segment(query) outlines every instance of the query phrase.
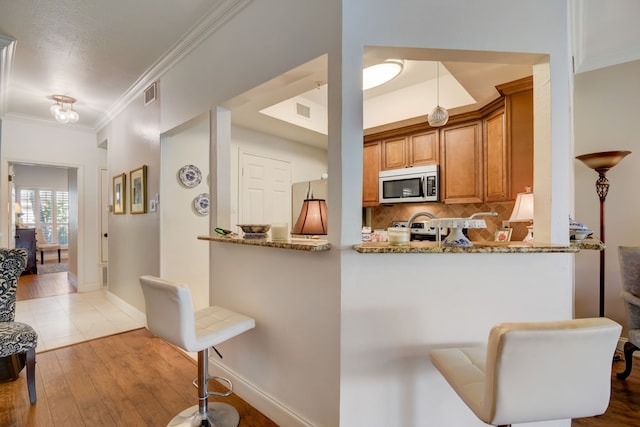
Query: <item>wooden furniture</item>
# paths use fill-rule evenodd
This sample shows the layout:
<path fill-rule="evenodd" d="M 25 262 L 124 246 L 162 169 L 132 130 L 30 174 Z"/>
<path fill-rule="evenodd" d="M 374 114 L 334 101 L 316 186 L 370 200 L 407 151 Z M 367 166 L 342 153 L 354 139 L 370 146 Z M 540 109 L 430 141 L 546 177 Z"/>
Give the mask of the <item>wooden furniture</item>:
<path fill-rule="evenodd" d="M 460 124 L 447 127 L 442 130 L 440 168 L 441 199 L 443 203 L 483 203 L 483 159 L 482 126 L 481 120 Z"/>
<path fill-rule="evenodd" d="M 618 250 L 619 261 L 623 287 L 622 295 L 627 315 L 627 330 L 628 340 L 624 346 L 625 371 L 617 373 L 617 378 L 624 380 L 631 374 L 633 361 L 633 352 L 640 350 L 640 247 L 620 246 Z"/>
<path fill-rule="evenodd" d="M 41 228 L 36 228 L 36 250 L 40 252 L 41 264 L 44 264 L 44 252 L 57 250 L 58 258 L 58 263 L 62 262 L 61 261 L 61 246 L 56 243 L 47 243 L 45 239 Z"/>
<path fill-rule="evenodd" d="M 363 207 L 367 207 L 378 206 L 379 202 L 379 181 L 378 176 L 381 164 L 381 141 L 372 141 L 374 142 L 365 143 L 363 149 L 363 184 L 362 203 Z"/>
<path fill-rule="evenodd" d="M 24 248 L 27 252 L 27 263 L 23 274 L 37 274 L 36 249 L 36 236 L 34 228 L 17 228 L 15 236 L 15 248 Z"/>
<path fill-rule="evenodd" d="M 364 135 L 365 150 L 373 150 L 368 144 L 380 144 L 380 171 L 429 164 L 439 164 L 441 201 L 447 204 L 496 202 L 514 200 L 519 192 L 525 191 L 525 187 L 533 187 L 533 83 L 532 76 L 515 81 L 495 87 L 502 96 L 477 111 L 452 116 L 447 125 L 441 128 L 432 128 L 425 122 L 406 121 L 406 126 L 395 127 L 387 126 L 382 130 Z M 366 197 L 365 194 L 373 196 L 373 177 L 377 172 L 371 162 L 365 159 L 364 172 L 363 207 L 379 206 L 378 198 Z"/>
<path fill-rule="evenodd" d="M 381 170 L 388 170 L 433 164 L 438 164 L 439 138 L 439 131 L 434 129 L 403 136 L 392 137 L 382 140 L 382 161 Z"/>
<path fill-rule="evenodd" d="M 27 370 L 27 382 L 29 398 L 32 405 L 36 402 L 35 370 L 35 361 L 37 341 L 38 336 L 34 329 L 27 324 L 15 321 L 15 313 L 16 291 L 19 277 L 27 265 L 27 254 L 24 248 L 10 249 L 0 248 L 0 275 L 1 279 L 0 294 L 0 358 L 9 358 L 13 369 L 13 375 L 17 376 L 21 368 L 19 357 L 24 357 Z"/>

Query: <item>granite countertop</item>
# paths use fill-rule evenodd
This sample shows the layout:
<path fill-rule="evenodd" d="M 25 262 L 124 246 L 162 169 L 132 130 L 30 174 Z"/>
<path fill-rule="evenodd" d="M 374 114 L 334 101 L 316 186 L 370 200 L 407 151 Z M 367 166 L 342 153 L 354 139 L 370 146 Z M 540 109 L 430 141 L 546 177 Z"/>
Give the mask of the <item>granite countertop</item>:
<path fill-rule="evenodd" d="M 218 236 L 220 235 L 208 236 L 197 236 L 197 240 L 203 240 L 227 243 L 255 246 L 270 247 L 275 248 L 315 252 L 320 251 L 326 251 L 331 249 L 331 245 L 327 240 L 305 239 L 292 238 L 285 241 L 273 241 L 269 238 L 263 239 L 245 239 L 236 237 Z"/>
<path fill-rule="evenodd" d="M 522 242 L 510 242 L 506 243 L 498 242 L 474 242 L 474 246 L 470 247 L 456 247 L 444 246 L 435 242 L 410 242 L 410 246 L 391 246 L 385 242 L 367 242 L 353 246 L 358 253 L 574 253 L 584 250 L 603 250 L 605 246 L 602 242 L 596 239 L 586 239 L 579 242 L 573 242 L 568 246 L 561 246 L 539 245 Z"/>

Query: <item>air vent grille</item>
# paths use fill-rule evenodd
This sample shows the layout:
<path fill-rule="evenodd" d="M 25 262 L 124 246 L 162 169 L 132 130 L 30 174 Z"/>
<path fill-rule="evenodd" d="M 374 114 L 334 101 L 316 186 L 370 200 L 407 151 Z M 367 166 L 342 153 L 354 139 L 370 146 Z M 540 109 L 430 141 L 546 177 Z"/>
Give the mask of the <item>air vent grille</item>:
<path fill-rule="evenodd" d="M 151 103 L 156 100 L 157 94 L 157 84 L 158 83 L 154 82 L 144 90 L 144 104 L 145 106 Z"/>
<path fill-rule="evenodd" d="M 310 119 L 310 107 L 303 104 L 297 103 L 296 104 L 296 114 L 305 118 Z"/>

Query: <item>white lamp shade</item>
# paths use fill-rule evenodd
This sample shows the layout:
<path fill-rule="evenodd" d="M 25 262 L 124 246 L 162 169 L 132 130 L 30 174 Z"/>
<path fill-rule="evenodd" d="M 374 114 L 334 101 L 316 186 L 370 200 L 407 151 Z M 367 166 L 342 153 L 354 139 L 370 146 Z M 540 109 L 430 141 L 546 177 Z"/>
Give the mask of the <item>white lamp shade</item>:
<path fill-rule="evenodd" d="M 518 193 L 513 211 L 509 220 L 509 222 L 521 222 L 532 221 L 534 218 L 534 194 L 531 192 L 526 192 L 522 193 Z"/>

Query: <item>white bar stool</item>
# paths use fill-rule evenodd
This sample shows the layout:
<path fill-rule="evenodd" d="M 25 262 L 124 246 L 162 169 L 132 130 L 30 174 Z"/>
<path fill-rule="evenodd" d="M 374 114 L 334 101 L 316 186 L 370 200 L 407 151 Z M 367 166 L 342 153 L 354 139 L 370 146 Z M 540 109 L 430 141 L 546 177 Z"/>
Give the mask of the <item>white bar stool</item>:
<path fill-rule="evenodd" d="M 230 381 L 224 377 L 208 377 L 208 352 L 209 348 L 255 327 L 255 320 L 248 317 L 217 306 L 213 306 L 194 312 L 190 292 L 187 286 L 147 275 L 140 278 L 146 306 L 147 327 L 151 333 L 189 352 L 198 352 L 198 378 L 193 383 L 198 389 L 198 404 L 186 409 L 177 415 L 169 422 L 168 426 L 201 426 L 236 427 L 239 422 L 239 413 L 233 406 L 220 402 L 208 403 L 208 395 L 228 396 L 234 391 Z M 208 390 L 208 382 L 210 378 L 220 379 L 228 384 L 228 391 L 224 393 L 212 392 Z"/>
<path fill-rule="evenodd" d="M 550 322 L 505 323 L 493 326 L 486 347 L 474 347 L 439 349 L 431 351 L 431 360 L 454 390 L 479 419 L 490 425 L 505 426 L 512 424 L 595 416 L 605 413 L 610 399 L 612 361 L 622 326 L 607 318 L 593 318 Z"/>

